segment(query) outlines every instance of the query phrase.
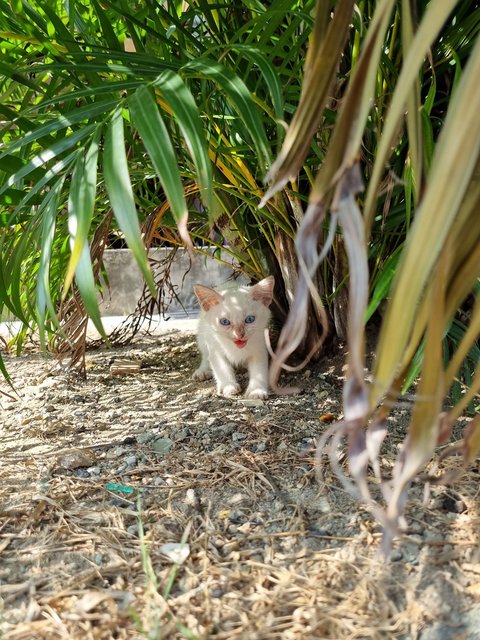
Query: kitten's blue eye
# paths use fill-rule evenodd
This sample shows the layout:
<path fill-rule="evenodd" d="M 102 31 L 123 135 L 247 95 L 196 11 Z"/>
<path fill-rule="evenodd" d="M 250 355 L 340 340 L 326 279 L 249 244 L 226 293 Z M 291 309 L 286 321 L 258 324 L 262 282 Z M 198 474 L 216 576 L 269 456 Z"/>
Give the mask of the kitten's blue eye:
<path fill-rule="evenodd" d="M 224 326 L 226 326 L 230 325 L 230 321 L 226 318 L 220 318 L 219 321 L 220 324 Z"/>
<path fill-rule="evenodd" d="M 248 315 L 245 319 L 245 323 L 248 324 L 253 323 L 255 320 L 255 316 L 253 315 Z"/>

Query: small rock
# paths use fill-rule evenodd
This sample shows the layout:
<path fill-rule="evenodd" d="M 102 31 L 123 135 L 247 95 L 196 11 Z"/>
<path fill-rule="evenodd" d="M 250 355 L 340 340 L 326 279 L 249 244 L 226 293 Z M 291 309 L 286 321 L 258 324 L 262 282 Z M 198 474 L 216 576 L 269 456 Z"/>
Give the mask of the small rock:
<path fill-rule="evenodd" d="M 181 429 L 176 435 L 175 440 L 179 442 L 181 442 L 185 440 L 189 437 L 190 434 L 188 429 Z"/>
<path fill-rule="evenodd" d="M 137 439 L 138 444 L 146 444 L 149 442 L 154 439 L 155 435 L 154 433 L 148 431 L 142 433 L 138 435 L 137 436 L 136 441 Z"/>
<path fill-rule="evenodd" d="M 127 531 L 130 536 L 134 537 L 138 537 L 138 524 L 136 523 L 131 525 L 130 524 L 127 528 Z"/>
<path fill-rule="evenodd" d="M 74 471 L 74 475 L 77 477 L 84 478 L 89 478 L 90 476 L 90 475 L 86 469 L 79 468 Z"/>
<path fill-rule="evenodd" d="M 403 556 L 403 555 L 402 551 L 398 549 L 395 549 L 391 552 L 390 557 L 390 561 L 393 562 L 397 562 L 402 560 Z"/>
<path fill-rule="evenodd" d="M 313 439 L 307 438 L 306 438 L 297 443 L 297 449 L 300 454 L 306 453 L 314 450 L 315 445 Z"/>
<path fill-rule="evenodd" d="M 123 441 L 123 445 L 132 445 L 137 443 L 137 440 L 135 436 L 127 436 Z"/>
<path fill-rule="evenodd" d="M 219 445 L 215 445 L 215 447 L 211 452 L 212 455 L 217 456 L 221 456 L 226 455 L 227 451 L 227 446 L 224 444 L 217 444 Z"/>
<path fill-rule="evenodd" d="M 124 508 L 133 508 L 132 504 L 126 500 L 125 500 L 121 498 L 115 498 L 117 497 L 110 499 L 110 503 L 114 506 L 116 506 Z"/>
<path fill-rule="evenodd" d="M 411 522 L 408 528 L 408 532 L 411 534 L 418 535 L 422 535 L 424 532 L 424 526 L 419 522 Z"/>
<path fill-rule="evenodd" d="M 235 432 L 233 433 L 232 434 L 232 439 L 234 443 L 239 443 L 243 441 L 247 438 L 247 434 L 240 432 Z"/>
<path fill-rule="evenodd" d="M 164 455 L 170 452 L 174 444 L 172 440 L 168 438 L 158 438 L 152 442 L 151 448 L 154 452 L 160 455 Z"/>
<path fill-rule="evenodd" d="M 130 455 L 125 458 L 125 463 L 129 466 L 133 466 L 137 464 L 137 457 L 134 455 Z"/>
<path fill-rule="evenodd" d="M 218 426 L 213 429 L 215 431 L 227 436 L 232 434 L 236 429 L 237 428 L 237 424 L 233 422 L 224 424 Z"/>
<path fill-rule="evenodd" d="M 267 444 L 264 442 L 260 442 L 255 444 L 255 451 L 258 453 L 265 452 L 267 448 Z"/>
<path fill-rule="evenodd" d="M 467 506 L 461 498 L 457 498 L 453 496 L 446 495 L 443 500 L 441 507 L 444 510 L 453 513 L 463 513 L 467 510 Z"/>
<path fill-rule="evenodd" d="M 97 466 L 93 466 L 86 469 L 90 476 L 100 475 L 101 471 L 101 468 Z"/>
<path fill-rule="evenodd" d="M 93 451 L 86 449 L 73 449 L 66 452 L 59 456 L 57 460 L 58 465 L 66 469 L 77 469 L 83 467 L 91 467 L 96 460 L 96 456 Z"/>
<path fill-rule="evenodd" d="M 248 407 L 252 407 L 260 406 L 264 405 L 264 401 L 262 399 L 258 398 L 242 398 L 241 400 L 240 398 L 240 403 Z"/>

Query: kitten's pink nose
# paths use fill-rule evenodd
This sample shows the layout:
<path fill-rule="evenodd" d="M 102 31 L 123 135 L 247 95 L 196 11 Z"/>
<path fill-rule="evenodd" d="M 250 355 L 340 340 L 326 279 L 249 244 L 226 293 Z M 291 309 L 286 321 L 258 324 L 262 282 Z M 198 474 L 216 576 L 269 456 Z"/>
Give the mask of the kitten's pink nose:
<path fill-rule="evenodd" d="M 235 328 L 233 332 L 234 338 L 237 339 L 241 339 L 244 337 L 245 333 L 244 328 Z"/>

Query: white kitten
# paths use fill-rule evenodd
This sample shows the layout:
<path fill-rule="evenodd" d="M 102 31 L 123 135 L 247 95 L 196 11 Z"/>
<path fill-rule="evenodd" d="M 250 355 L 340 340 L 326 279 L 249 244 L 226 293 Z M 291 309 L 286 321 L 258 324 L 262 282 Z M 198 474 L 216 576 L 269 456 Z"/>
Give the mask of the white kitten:
<path fill-rule="evenodd" d="M 253 286 L 225 285 L 217 290 L 201 285 L 195 285 L 194 290 L 201 306 L 201 311 L 198 328 L 197 340 L 202 357 L 201 364 L 194 374 L 194 379 L 203 380 L 211 377 L 212 371 L 217 384 L 217 394 L 229 397 L 240 394 L 240 386 L 236 380 L 233 366 L 246 365 L 249 373 L 249 382 L 245 396 L 252 398 L 266 398 L 268 394 L 268 357 L 264 335 L 270 316 L 269 306 L 272 300 L 274 281 L 273 276 L 269 276 Z"/>

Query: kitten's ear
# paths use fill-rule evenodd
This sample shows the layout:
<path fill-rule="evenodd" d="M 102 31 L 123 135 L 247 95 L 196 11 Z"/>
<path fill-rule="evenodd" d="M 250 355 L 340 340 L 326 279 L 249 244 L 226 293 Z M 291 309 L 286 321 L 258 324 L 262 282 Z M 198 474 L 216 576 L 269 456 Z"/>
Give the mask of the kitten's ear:
<path fill-rule="evenodd" d="M 271 304 L 273 296 L 273 290 L 275 281 L 273 276 L 269 276 L 262 280 L 252 287 L 251 288 L 251 293 L 253 300 L 259 301 L 267 307 Z"/>
<path fill-rule="evenodd" d="M 203 310 L 207 311 L 211 308 L 219 304 L 224 298 L 215 290 L 203 285 L 198 284 L 193 286 L 194 291 Z"/>

